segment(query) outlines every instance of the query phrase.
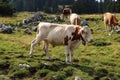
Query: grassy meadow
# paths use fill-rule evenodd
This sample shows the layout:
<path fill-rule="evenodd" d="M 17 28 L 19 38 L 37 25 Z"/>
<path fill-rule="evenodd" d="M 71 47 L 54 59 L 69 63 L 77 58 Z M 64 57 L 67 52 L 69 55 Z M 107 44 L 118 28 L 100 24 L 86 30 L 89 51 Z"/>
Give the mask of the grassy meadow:
<path fill-rule="evenodd" d="M 36 46 L 34 50 L 34 57 L 32 58 L 29 57 L 30 44 L 31 42 L 35 37 L 36 33 L 32 31 L 32 35 L 24 34 L 23 30 L 20 26 L 20 30 L 19 32 L 15 32 L 11 34 L 6 34 L 0 33 L 0 80 L 74 80 L 75 78 L 79 78 L 82 80 L 119 80 L 120 78 L 120 34 L 115 32 L 110 36 L 108 36 L 108 33 L 104 31 L 104 25 L 102 19 L 101 21 L 102 14 L 83 14 L 85 15 L 80 15 L 81 19 L 89 18 L 91 17 L 99 20 L 94 21 L 88 21 L 88 23 L 93 30 L 95 32 L 92 34 L 95 42 L 89 43 L 85 46 L 84 47 L 81 43 L 80 45 L 74 52 L 74 64 L 65 64 L 64 60 L 65 62 L 64 46 L 59 46 L 55 47 L 49 46 L 50 57 L 51 56 L 53 60 L 51 61 L 47 60 L 47 57 L 44 55 L 42 43 L 41 44 Z M 22 20 L 26 17 L 31 17 L 34 13 L 23 12 L 21 13 L 17 13 L 12 17 L 0 17 L 0 23 L 12 24 L 13 25 L 17 24 L 18 22 Z M 120 20 L 120 14 L 116 14 L 118 19 Z"/>

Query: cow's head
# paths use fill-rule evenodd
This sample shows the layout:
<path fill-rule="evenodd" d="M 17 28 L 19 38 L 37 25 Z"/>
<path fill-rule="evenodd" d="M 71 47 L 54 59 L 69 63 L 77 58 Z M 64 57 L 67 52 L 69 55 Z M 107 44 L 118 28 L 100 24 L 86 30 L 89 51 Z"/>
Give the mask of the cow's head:
<path fill-rule="evenodd" d="M 116 26 L 119 31 L 120 29 L 120 22 L 119 22 L 115 25 L 113 26 Z"/>
<path fill-rule="evenodd" d="M 84 26 L 80 29 L 79 33 L 85 41 L 92 42 L 93 40 L 91 33 L 91 31 L 89 27 L 88 26 Z"/>

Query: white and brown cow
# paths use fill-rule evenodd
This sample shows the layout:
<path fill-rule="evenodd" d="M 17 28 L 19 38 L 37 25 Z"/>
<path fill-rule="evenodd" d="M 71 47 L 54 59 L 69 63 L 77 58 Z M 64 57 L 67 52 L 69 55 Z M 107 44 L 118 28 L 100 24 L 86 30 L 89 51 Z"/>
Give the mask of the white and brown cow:
<path fill-rule="evenodd" d="M 73 12 L 70 16 L 70 23 L 74 25 L 80 25 L 80 18 L 78 14 L 74 13 Z"/>
<path fill-rule="evenodd" d="M 44 41 L 44 49 L 45 53 L 48 57 L 50 59 L 49 53 L 48 50 L 48 45 L 51 44 L 54 46 L 60 45 L 64 45 L 66 49 L 65 53 L 66 55 L 66 63 L 68 63 L 68 56 L 69 58 L 69 62 L 72 62 L 73 52 L 74 49 L 79 46 L 80 42 L 82 42 L 85 46 L 87 40 L 88 41 L 93 41 L 93 39 L 91 35 L 91 31 L 90 31 L 89 27 L 85 26 L 87 27 L 81 27 L 77 25 L 73 25 L 61 24 L 57 24 L 44 22 L 40 22 L 42 23 L 39 23 L 37 30 L 37 34 L 35 39 L 32 41 L 31 46 L 30 53 L 30 57 L 34 56 L 33 55 L 33 52 L 34 46 L 40 42 L 40 41 Z"/>
<path fill-rule="evenodd" d="M 111 29 L 108 31 L 113 32 L 114 25 L 115 27 L 116 25 L 118 29 L 120 26 L 120 24 L 119 24 L 117 19 L 115 15 L 111 13 L 108 12 L 104 14 L 104 19 L 105 29 L 107 32 L 109 27 Z"/>
<path fill-rule="evenodd" d="M 62 16 L 63 20 L 65 18 L 69 18 L 70 14 L 72 13 L 72 9 L 68 7 L 66 7 L 63 9 Z"/>

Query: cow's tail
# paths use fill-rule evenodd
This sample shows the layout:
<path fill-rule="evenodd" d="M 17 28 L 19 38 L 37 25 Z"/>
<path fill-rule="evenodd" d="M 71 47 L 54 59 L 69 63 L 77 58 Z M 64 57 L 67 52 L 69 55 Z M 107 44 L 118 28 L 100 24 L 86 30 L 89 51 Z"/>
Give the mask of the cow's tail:
<path fill-rule="evenodd" d="M 76 18 L 75 19 L 74 25 L 75 24 L 76 25 L 80 25 L 80 19 Z"/>

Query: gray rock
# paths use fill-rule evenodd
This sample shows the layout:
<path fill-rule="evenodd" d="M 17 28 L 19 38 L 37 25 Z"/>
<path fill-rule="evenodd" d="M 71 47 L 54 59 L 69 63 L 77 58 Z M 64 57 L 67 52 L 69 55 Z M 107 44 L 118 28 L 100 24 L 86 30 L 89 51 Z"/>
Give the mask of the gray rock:
<path fill-rule="evenodd" d="M 24 33 L 29 34 L 31 35 L 32 33 L 30 29 L 28 28 L 27 27 L 24 31 Z"/>
<path fill-rule="evenodd" d="M 0 24 L 0 33 L 6 33 L 10 34 L 13 33 L 13 28 L 11 26 L 7 26 L 4 24 Z"/>
<path fill-rule="evenodd" d="M 89 26 L 86 20 L 82 20 L 80 24 L 82 26 Z"/>
<path fill-rule="evenodd" d="M 82 80 L 79 76 L 75 76 L 75 79 L 73 80 Z"/>
<path fill-rule="evenodd" d="M 40 13 L 36 13 L 33 17 L 30 18 L 34 21 L 40 21 L 44 18 L 43 17 Z"/>

